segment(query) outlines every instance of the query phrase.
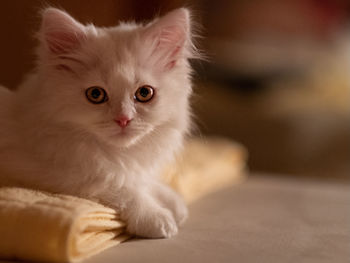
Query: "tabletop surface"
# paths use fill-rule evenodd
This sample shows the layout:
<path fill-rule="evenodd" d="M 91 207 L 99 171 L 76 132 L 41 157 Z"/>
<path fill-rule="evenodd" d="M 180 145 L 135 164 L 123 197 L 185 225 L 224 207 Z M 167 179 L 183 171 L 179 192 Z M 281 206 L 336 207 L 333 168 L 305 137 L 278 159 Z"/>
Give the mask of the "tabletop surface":
<path fill-rule="evenodd" d="M 252 176 L 240 185 L 233 186 L 208 196 L 190 206 L 190 216 L 176 237 L 169 239 L 148 240 L 144 239 L 133 239 L 106 251 L 85 261 L 86 263 L 131 262 L 179 262 L 183 263 L 188 262 L 303 262 L 328 262 L 333 263 L 350 262 L 350 186 L 343 184 L 308 181 L 298 179 L 269 176 Z"/>

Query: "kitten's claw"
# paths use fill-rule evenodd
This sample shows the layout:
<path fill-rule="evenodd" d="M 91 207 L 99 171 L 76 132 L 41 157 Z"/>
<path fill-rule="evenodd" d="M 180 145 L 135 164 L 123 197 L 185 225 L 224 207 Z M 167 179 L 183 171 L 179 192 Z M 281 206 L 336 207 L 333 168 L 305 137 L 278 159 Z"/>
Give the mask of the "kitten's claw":
<path fill-rule="evenodd" d="M 132 234 L 143 237 L 152 238 L 169 238 L 177 234 L 178 228 L 175 220 L 170 211 L 164 208 L 160 208 L 156 211 L 153 211 L 146 214 L 140 215 L 129 219 L 127 223 L 127 231 Z"/>

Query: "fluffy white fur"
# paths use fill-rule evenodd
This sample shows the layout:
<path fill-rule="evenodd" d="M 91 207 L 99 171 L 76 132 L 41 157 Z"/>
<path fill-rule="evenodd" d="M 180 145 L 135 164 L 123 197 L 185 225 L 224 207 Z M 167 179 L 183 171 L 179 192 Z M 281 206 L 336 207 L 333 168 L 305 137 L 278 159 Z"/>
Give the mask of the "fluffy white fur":
<path fill-rule="evenodd" d="M 177 9 L 147 24 L 124 23 L 112 28 L 99 28 L 92 25 L 82 25 L 64 12 L 53 8 L 48 8 L 43 13 L 42 25 L 38 35 L 39 40 L 37 68 L 15 92 L 0 87 L 0 185 L 21 186 L 81 196 L 86 198 L 98 200 L 119 210 L 130 233 L 146 237 L 169 237 L 177 233 L 178 227 L 187 217 L 187 209 L 181 198 L 169 188 L 158 181 L 157 177 L 163 165 L 172 159 L 175 152 L 181 148 L 183 137 L 190 129 L 189 98 L 191 93 L 190 68 L 188 61 L 194 54 L 191 38 L 189 10 Z M 101 104 L 93 104 L 86 99 L 85 90 L 92 86 L 100 86 L 107 91 L 110 100 Z M 146 84 L 155 88 L 155 97 L 148 104 L 135 101 L 133 96 L 137 88 Z M 124 130 L 116 124 L 114 119 L 122 114 L 133 120 Z"/>

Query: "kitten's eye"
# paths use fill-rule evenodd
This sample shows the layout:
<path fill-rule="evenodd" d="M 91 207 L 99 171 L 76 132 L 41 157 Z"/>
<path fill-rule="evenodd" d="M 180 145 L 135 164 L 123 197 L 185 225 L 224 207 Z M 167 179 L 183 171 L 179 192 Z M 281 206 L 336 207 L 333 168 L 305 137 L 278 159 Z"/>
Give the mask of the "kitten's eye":
<path fill-rule="evenodd" d="M 91 103 L 96 104 L 100 104 L 105 102 L 109 99 L 108 98 L 106 91 L 102 88 L 97 86 L 93 86 L 93 87 L 88 88 L 85 93 L 87 98 Z"/>
<path fill-rule="evenodd" d="M 145 85 L 140 87 L 139 87 L 136 92 L 134 96 L 135 99 L 140 102 L 144 103 L 149 101 L 153 98 L 154 94 L 154 90 L 151 86 L 147 85 Z"/>

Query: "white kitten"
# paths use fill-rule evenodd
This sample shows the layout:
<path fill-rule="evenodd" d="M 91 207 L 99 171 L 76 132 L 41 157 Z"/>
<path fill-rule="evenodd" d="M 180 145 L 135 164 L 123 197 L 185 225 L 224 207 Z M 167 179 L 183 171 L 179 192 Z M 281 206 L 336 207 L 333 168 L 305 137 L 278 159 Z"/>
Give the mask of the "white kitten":
<path fill-rule="evenodd" d="M 35 71 L 15 93 L 0 87 L 0 185 L 21 186 L 75 195 L 98 200 L 119 210 L 123 220 L 127 221 L 127 228 L 130 233 L 147 237 L 169 237 L 177 233 L 178 225 L 184 221 L 187 215 L 187 209 L 181 198 L 168 187 L 159 182 L 157 177 L 164 164 L 172 159 L 174 154 L 182 145 L 183 136 L 190 130 L 189 97 L 191 93 L 190 68 L 188 61 L 195 54 L 190 37 L 190 25 L 189 10 L 178 9 L 145 25 L 130 23 L 110 28 L 99 28 L 92 25 L 84 26 L 62 11 L 49 7 L 43 13 L 43 20 L 39 33 L 38 62 Z"/>

